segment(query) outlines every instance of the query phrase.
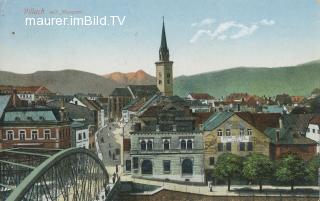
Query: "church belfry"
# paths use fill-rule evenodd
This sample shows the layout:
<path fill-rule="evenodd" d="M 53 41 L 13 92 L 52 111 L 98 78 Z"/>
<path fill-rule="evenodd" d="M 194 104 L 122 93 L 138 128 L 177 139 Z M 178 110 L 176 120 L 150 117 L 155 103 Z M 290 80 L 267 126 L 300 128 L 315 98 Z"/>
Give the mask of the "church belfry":
<path fill-rule="evenodd" d="M 162 31 L 161 40 L 161 44 L 159 50 L 159 61 L 156 62 L 156 70 L 157 86 L 162 95 L 167 96 L 172 96 L 173 94 L 173 77 L 172 68 L 173 62 L 169 60 L 170 54 L 169 55 L 169 50 L 167 46 L 167 43 L 165 30 L 164 19 L 163 21 Z"/>

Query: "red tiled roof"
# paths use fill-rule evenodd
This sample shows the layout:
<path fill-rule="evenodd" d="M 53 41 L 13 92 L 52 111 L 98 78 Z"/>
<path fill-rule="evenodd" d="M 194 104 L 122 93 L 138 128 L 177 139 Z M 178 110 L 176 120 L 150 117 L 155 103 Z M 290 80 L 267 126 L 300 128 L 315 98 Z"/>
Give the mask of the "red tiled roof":
<path fill-rule="evenodd" d="M 310 124 L 313 124 L 320 125 L 320 115 L 316 115 L 310 120 Z"/>
<path fill-rule="evenodd" d="M 191 93 L 189 94 L 193 97 L 192 98 L 200 100 L 209 100 L 214 98 L 207 93 Z"/>
<path fill-rule="evenodd" d="M 250 124 L 254 126 L 259 130 L 263 132 L 264 132 L 265 129 L 269 127 L 272 128 L 279 128 L 279 119 L 281 116 L 281 114 L 277 113 L 259 113 L 241 112 L 237 112 L 236 115 L 248 122 Z"/>

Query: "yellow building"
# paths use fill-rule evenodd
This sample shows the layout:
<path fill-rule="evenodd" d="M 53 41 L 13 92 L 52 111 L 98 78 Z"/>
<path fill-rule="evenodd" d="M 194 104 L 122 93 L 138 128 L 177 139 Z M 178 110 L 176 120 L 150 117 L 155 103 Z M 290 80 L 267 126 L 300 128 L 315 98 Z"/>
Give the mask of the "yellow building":
<path fill-rule="evenodd" d="M 271 127 L 278 126 L 276 115 L 263 114 L 254 114 L 246 112 L 242 113 L 224 112 L 217 112 L 210 117 L 203 125 L 204 135 L 204 162 L 207 178 L 213 173 L 214 165 L 219 155 L 226 152 L 241 156 L 245 156 L 251 153 L 260 153 L 269 156 L 269 148 L 270 140 L 268 136 L 261 131 L 265 127 Z M 258 119 L 261 124 L 257 126 L 255 119 Z M 256 128 L 258 127 L 263 127 L 260 129 Z M 260 118 L 263 117 L 267 117 L 269 118 Z M 269 119 L 265 121 L 264 119 Z"/>

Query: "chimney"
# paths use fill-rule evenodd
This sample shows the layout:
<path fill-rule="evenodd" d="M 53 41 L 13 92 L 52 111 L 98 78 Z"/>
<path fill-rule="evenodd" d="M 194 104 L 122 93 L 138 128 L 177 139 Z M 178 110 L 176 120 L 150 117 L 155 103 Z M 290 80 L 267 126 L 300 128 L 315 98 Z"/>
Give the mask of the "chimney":
<path fill-rule="evenodd" d="M 13 107 L 17 107 L 17 102 L 16 95 L 16 91 L 17 90 L 13 89 L 12 94 L 12 103 Z"/>
<path fill-rule="evenodd" d="M 64 103 L 64 99 L 62 99 L 64 98 L 60 99 L 60 108 L 59 112 L 60 116 L 60 121 L 64 121 L 65 119 L 65 110 Z"/>

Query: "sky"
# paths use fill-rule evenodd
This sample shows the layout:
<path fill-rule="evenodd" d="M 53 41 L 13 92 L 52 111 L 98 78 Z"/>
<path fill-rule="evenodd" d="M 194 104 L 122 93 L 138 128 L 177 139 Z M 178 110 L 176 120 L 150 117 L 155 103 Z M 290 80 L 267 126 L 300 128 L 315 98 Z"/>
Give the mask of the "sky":
<path fill-rule="evenodd" d="M 258 67 L 273 67 L 293 65 L 320 59 L 320 0 L 169 0 L 71 0 L 0 0 L 0 70 L 22 73 L 30 73 L 42 70 L 51 70 L 74 69 L 100 74 L 105 74 L 117 71 L 124 72 L 131 72 L 142 69 L 151 75 L 155 74 L 155 63 L 158 59 L 163 15 L 165 22 L 168 46 L 170 51 L 170 59 L 174 62 L 173 66 L 174 76 L 195 74 L 241 66 Z M 25 17 L 46 18 L 69 17 L 83 17 L 85 16 L 108 16 L 119 16 L 121 20 L 125 15 L 124 25 L 106 26 L 25 26 Z M 45 13 L 33 14 L 26 12 L 27 9 L 43 9 Z M 69 12 L 62 15 L 58 14 L 65 11 Z"/>

